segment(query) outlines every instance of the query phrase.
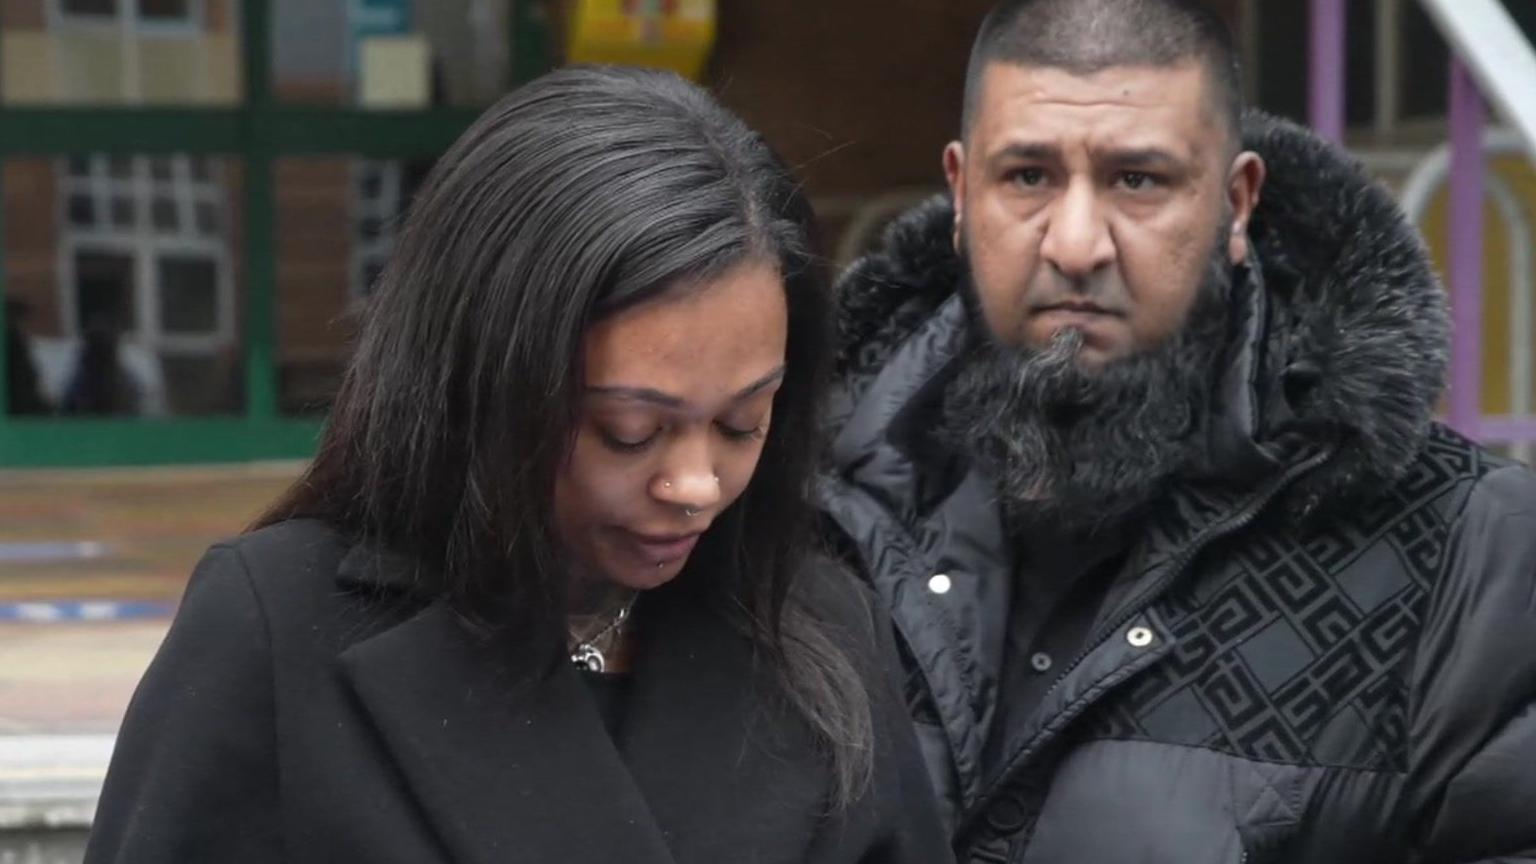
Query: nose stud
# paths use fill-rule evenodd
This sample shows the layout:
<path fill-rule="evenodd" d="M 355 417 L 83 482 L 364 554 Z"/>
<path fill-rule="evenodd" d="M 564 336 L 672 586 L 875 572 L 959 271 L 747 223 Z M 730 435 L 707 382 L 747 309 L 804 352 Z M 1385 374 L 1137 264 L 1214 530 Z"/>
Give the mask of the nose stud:
<path fill-rule="evenodd" d="M 663 486 L 665 489 L 669 489 L 673 488 L 673 483 L 670 481 L 664 481 Z M 717 474 L 712 476 L 712 481 L 717 485 L 721 482 L 720 478 Z"/>
<path fill-rule="evenodd" d="M 685 506 L 682 508 L 685 515 L 690 518 L 696 517 L 703 512 L 703 508 L 698 508 L 690 506 Z M 675 487 L 672 481 L 663 481 L 663 489 L 670 491 Z M 721 482 L 719 475 L 716 474 L 710 478 L 718 488 Z"/>

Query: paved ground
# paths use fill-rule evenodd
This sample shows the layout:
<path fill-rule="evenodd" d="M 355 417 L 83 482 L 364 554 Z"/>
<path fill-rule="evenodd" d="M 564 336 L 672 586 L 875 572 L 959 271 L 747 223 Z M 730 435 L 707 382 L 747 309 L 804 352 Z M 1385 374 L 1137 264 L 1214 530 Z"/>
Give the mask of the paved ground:
<path fill-rule="evenodd" d="M 287 464 L 219 468 L 53 472 L 0 472 L 0 829 L 28 828 L 41 833 L 0 835 L 0 863 L 61 860 L 49 849 L 72 849 L 93 808 L 113 738 L 135 684 L 160 641 L 192 567 L 210 542 L 238 532 L 297 475 L 297 466 Z"/>
<path fill-rule="evenodd" d="M 239 531 L 294 478 L 296 467 L 285 464 L 243 467 L 72 472 L 0 472 L 0 603 L 33 600 L 99 599 L 175 601 L 190 569 L 210 541 Z"/>

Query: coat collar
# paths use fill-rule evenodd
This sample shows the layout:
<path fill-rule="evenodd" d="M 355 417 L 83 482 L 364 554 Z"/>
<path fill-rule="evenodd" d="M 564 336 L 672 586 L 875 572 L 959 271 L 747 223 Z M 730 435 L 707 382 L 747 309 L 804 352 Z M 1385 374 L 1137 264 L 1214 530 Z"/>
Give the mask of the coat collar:
<path fill-rule="evenodd" d="M 346 649 L 340 657 L 345 674 L 453 859 L 478 864 L 524 861 L 628 861 L 640 864 L 730 860 L 767 829 L 784 838 L 812 837 L 827 785 L 807 732 L 770 697 L 771 681 L 755 666 L 751 643 L 689 591 L 664 589 L 648 594 L 635 609 L 640 643 L 619 740 L 609 737 L 580 673 L 562 662 L 530 672 L 514 647 L 472 631 L 443 600 L 431 601 L 415 615 Z M 346 556 L 339 580 L 352 589 L 411 586 L 414 569 L 406 559 L 363 545 Z"/>

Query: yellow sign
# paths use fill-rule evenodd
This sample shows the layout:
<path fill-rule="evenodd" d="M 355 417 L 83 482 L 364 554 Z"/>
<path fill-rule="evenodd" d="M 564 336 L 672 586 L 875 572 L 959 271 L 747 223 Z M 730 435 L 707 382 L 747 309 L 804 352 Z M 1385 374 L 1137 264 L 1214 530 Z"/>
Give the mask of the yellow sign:
<path fill-rule="evenodd" d="M 667 69 L 694 80 L 701 77 L 716 35 L 716 0 L 573 0 L 571 26 L 567 57 L 569 62 L 627 65 Z"/>

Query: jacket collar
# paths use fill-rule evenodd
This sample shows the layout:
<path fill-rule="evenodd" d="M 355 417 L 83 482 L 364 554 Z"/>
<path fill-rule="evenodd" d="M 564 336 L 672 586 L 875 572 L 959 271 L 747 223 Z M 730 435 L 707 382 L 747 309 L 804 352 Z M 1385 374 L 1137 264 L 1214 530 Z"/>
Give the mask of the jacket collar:
<path fill-rule="evenodd" d="M 513 861 L 633 861 L 641 864 L 732 859 L 746 841 L 771 825 L 785 837 L 810 837 L 826 784 L 801 725 L 767 707 L 769 680 L 755 671 L 751 643 L 687 591 L 662 589 L 645 595 L 635 614 L 641 639 L 620 737 L 611 739 L 578 672 L 564 661 L 531 672 L 514 647 L 468 628 L 444 601 L 433 600 L 405 620 L 350 646 L 340 657 L 346 677 L 454 859 L 479 864 Z M 340 568 L 339 581 L 350 590 L 412 590 L 415 567 L 405 558 L 364 545 L 352 549 Z"/>

